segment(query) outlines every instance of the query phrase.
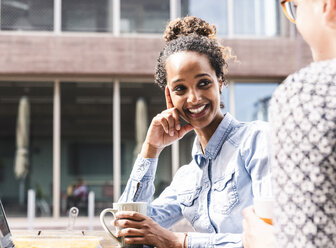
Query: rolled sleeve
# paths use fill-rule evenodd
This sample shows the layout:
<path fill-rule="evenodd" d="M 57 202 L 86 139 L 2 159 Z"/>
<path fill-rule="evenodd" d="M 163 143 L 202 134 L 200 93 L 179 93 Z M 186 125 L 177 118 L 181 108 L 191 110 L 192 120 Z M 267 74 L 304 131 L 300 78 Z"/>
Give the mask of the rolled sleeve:
<path fill-rule="evenodd" d="M 156 171 L 158 158 L 144 158 L 140 155 L 138 155 L 133 168 L 125 189 L 122 195 L 119 200 L 119 202 L 125 202 L 144 201 L 149 202 L 152 196 L 154 191 L 154 187 L 153 183 Z"/>
<path fill-rule="evenodd" d="M 140 182 L 145 176 L 148 177 L 154 177 L 155 175 L 157 166 L 158 158 L 144 158 L 140 155 L 138 155 L 131 173 L 130 178 L 138 182 Z"/>

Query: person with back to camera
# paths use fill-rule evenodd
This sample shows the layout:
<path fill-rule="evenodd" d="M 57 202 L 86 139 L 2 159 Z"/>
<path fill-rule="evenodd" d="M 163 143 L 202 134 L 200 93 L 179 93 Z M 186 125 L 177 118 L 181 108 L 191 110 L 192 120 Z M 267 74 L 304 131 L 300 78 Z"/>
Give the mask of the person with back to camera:
<path fill-rule="evenodd" d="M 281 2 L 284 10 L 289 19 L 296 24 L 297 28 L 310 47 L 315 62 L 288 77 L 277 89 L 272 98 L 270 108 L 270 117 L 272 128 L 272 141 L 274 153 L 272 165 L 274 169 L 274 187 L 275 205 L 274 209 L 275 223 L 275 229 L 259 220 L 255 214 L 253 206 L 244 210 L 244 219 L 243 223 L 244 231 L 244 247 L 255 248 L 284 247 L 288 248 L 292 247 L 301 248 L 319 247 L 332 248 L 336 247 L 336 0 L 287 0 Z"/>
<path fill-rule="evenodd" d="M 217 41 L 215 27 L 196 17 L 187 17 L 169 22 L 164 34 L 166 44 L 158 58 L 155 75 L 155 81 L 165 92 L 167 108 L 153 118 L 140 154 L 136 161 L 125 190 L 119 202 L 149 202 L 148 217 L 135 212 L 117 212 L 114 225 L 125 228 L 116 234 L 125 237 L 126 244 L 144 244 L 159 247 L 242 247 L 241 234 L 242 209 L 252 203 L 253 195 L 270 194 L 270 162 L 268 126 L 265 122 L 259 121 L 248 123 L 240 123 L 227 112 L 224 116 L 220 108 L 220 94 L 226 82 L 223 72 L 227 66 L 226 59 L 231 58 L 230 49 L 224 47 Z M 154 190 L 153 184 L 159 155 L 164 148 L 182 137 L 191 130 L 195 130 L 196 136 L 192 151 L 192 161 L 178 170 L 171 183 L 156 200 L 150 203 Z M 184 217 L 191 223 L 196 232 L 185 233 L 175 233 L 167 229 Z M 188 124 L 181 126 L 180 118 L 184 119 Z"/>

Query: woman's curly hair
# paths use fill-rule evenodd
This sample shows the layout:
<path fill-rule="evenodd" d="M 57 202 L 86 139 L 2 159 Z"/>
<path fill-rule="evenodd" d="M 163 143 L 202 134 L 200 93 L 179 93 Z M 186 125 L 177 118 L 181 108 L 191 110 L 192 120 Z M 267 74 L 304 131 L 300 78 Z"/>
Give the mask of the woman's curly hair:
<path fill-rule="evenodd" d="M 168 57 L 175 53 L 183 51 L 193 51 L 207 56 L 211 65 L 216 72 L 216 76 L 226 84 L 225 74 L 228 66 L 226 60 L 233 58 L 235 57 L 231 55 L 231 48 L 222 46 L 216 38 L 216 27 L 199 18 L 192 16 L 188 16 L 182 19 L 179 18 L 170 22 L 167 26 L 164 33 L 164 37 L 166 44 L 164 48 L 160 53 L 155 70 L 155 81 L 163 90 L 167 84 L 165 64 Z"/>

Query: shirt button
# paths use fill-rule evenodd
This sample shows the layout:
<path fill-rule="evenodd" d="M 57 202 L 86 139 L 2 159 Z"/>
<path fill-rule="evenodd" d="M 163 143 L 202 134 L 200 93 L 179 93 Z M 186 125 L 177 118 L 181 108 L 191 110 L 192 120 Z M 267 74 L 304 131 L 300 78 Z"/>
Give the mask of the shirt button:
<path fill-rule="evenodd" d="M 209 233 L 210 232 L 212 232 L 212 227 L 210 225 L 208 228 Z"/>
<path fill-rule="evenodd" d="M 207 183 L 209 182 L 205 183 L 205 188 L 208 188 L 209 187 L 209 183 Z"/>

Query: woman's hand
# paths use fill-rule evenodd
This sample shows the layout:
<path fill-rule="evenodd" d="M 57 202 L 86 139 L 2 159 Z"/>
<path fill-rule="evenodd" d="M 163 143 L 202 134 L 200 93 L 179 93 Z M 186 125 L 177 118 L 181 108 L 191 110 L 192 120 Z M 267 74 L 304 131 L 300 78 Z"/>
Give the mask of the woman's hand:
<path fill-rule="evenodd" d="M 159 114 L 153 118 L 147 133 L 146 139 L 143 145 L 141 153 L 142 157 L 147 158 L 153 158 L 157 157 L 163 149 L 167 146 L 171 144 L 175 141 L 182 138 L 185 134 L 194 128 L 189 124 L 182 127 L 181 126 L 178 110 L 174 107 L 170 95 L 169 87 L 165 87 L 165 94 L 167 109 L 163 111 Z"/>
<path fill-rule="evenodd" d="M 131 211 L 121 211 L 116 214 L 116 218 L 113 225 L 124 228 L 117 232 L 118 237 L 124 236 L 125 244 L 142 244 L 154 246 L 158 248 L 182 248 L 184 240 L 184 233 L 175 233 L 163 228 L 155 222 L 149 217 L 137 212 Z"/>
<path fill-rule="evenodd" d="M 256 214 L 252 205 L 243 210 L 243 214 L 244 218 L 242 223 L 243 227 L 243 239 L 242 237 L 244 248 L 270 248 L 274 247 L 274 239 L 273 226 L 266 223 L 259 218 Z"/>

